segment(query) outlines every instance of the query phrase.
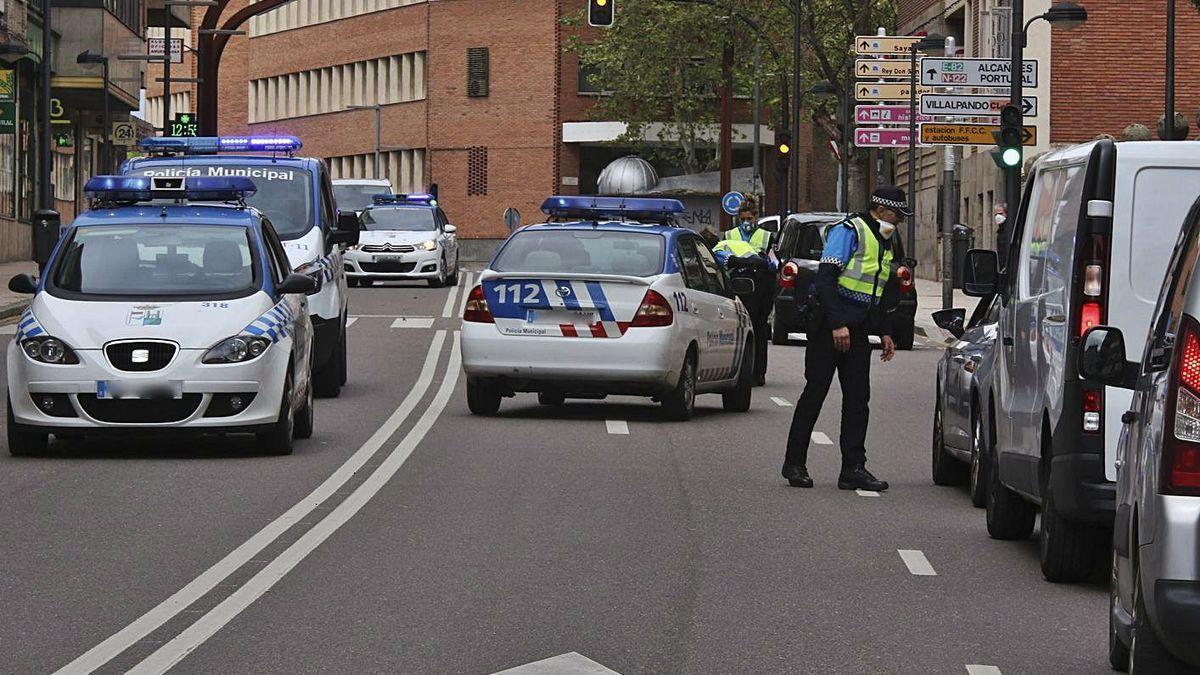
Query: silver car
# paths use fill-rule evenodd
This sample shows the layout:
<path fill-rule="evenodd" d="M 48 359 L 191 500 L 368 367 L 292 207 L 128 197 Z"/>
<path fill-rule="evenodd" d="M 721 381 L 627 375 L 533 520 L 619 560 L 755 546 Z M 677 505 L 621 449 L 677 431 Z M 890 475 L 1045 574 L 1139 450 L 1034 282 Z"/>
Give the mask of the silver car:
<path fill-rule="evenodd" d="M 1137 673 L 1193 672 L 1200 664 L 1200 535 L 1200 321 L 1200 284 L 1192 283 L 1200 269 L 1200 204 L 1197 200 L 1185 222 L 1160 293 L 1141 362 L 1127 362 L 1125 337 L 1117 327 L 1101 326 L 1090 330 L 1084 337 L 1078 365 L 1082 378 L 1133 392 L 1132 404 L 1124 416 L 1117 452 L 1117 491 L 1112 550 L 1112 579 L 1109 620 L 1109 650 L 1112 667 Z"/>

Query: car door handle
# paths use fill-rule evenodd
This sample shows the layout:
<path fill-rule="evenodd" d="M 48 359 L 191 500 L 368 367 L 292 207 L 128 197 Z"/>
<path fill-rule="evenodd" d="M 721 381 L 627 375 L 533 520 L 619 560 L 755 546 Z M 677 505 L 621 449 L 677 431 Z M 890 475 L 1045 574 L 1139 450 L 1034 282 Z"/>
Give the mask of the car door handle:
<path fill-rule="evenodd" d="M 1043 323 L 1051 323 L 1058 324 L 1065 323 L 1066 319 L 1065 315 L 1058 314 L 1056 315 L 1048 316 L 1043 319 Z"/>
<path fill-rule="evenodd" d="M 1129 410 L 1122 414 L 1121 420 L 1123 424 L 1127 425 L 1135 423 L 1138 419 L 1138 415 L 1134 410 Z"/>

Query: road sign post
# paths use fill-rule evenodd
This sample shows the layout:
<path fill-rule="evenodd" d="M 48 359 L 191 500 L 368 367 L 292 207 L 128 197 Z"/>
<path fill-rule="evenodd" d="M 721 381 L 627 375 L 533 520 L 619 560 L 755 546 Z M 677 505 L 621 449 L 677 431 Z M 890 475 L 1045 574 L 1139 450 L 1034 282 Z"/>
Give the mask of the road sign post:
<path fill-rule="evenodd" d="M 883 104 L 879 105 L 859 105 L 855 107 L 855 123 L 862 125 L 879 125 L 902 124 L 907 125 L 910 119 L 910 110 L 908 105 L 892 105 Z M 918 123 L 935 121 L 934 117 L 919 114 L 917 119 Z"/>
<path fill-rule="evenodd" d="M 1011 73 L 1012 65 L 1005 59 L 986 59 L 980 58 L 964 59 L 942 58 L 923 58 L 920 64 L 921 84 L 929 86 L 965 86 L 1000 88 L 1008 88 L 1011 83 Z M 1023 86 L 1032 87 L 1038 86 L 1038 60 L 1024 60 L 1022 68 L 1022 78 Z"/>
<path fill-rule="evenodd" d="M 854 130 L 854 138 L 855 146 L 861 148 L 901 148 L 909 146 L 911 138 L 909 129 L 901 127 L 885 127 L 869 128 L 858 128 Z"/>
<path fill-rule="evenodd" d="M 1010 104 L 1007 96 L 967 94 L 926 94 L 921 97 L 920 112 L 921 116 L 987 117 L 998 117 L 1002 109 Z M 1036 96 L 1027 96 L 1022 98 L 1022 112 L 1025 117 L 1036 117 L 1038 112 L 1038 100 Z"/>
<path fill-rule="evenodd" d="M 112 144 L 126 147 L 136 145 L 137 141 L 137 137 L 135 125 L 131 122 L 118 122 L 113 125 L 111 140 Z"/>
<path fill-rule="evenodd" d="M 868 35 L 866 36 L 856 36 L 855 41 L 855 53 L 861 55 L 900 56 L 907 54 L 913 45 L 921 40 L 921 36 L 880 36 Z"/>
<path fill-rule="evenodd" d="M 1000 125 L 969 124 L 925 123 L 920 125 L 919 139 L 922 144 L 937 145 L 975 145 L 994 146 L 996 142 L 994 134 L 1000 132 Z M 1023 145 L 1030 146 L 1037 144 L 1037 126 L 1028 125 L 1023 127 Z"/>
<path fill-rule="evenodd" d="M 865 102 L 872 101 L 908 101 L 911 97 L 914 85 L 910 83 L 893 82 L 877 83 L 860 82 L 855 87 L 856 100 Z M 932 94 L 937 92 L 933 87 L 917 86 L 915 92 L 919 95 Z M 915 79 L 914 75 L 911 79 Z"/>
<path fill-rule="evenodd" d="M 736 191 L 732 191 L 725 194 L 722 199 L 722 208 L 729 216 L 736 216 L 746 200 L 745 196 L 741 193 Z"/>
<path fill-rule="evenodd" d="M 898 78 L 909 79 L 911 72 L 911 65 L 909 61 L 896 59 L 857 59 L 855 67 L 856 76 L 863 79 L 887 79 Z"/>

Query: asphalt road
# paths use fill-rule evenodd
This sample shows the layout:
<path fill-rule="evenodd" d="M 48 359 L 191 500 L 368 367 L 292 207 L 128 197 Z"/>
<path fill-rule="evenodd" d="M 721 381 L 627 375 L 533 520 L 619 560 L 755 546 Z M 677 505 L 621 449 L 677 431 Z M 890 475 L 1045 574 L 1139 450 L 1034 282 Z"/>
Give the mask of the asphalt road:
<path fill-rule="evenodd" d="M 491 673 L 574 651 L 618 673 L 1106 673 L 1106 595 L 1102 570 L 1090 585 L 1050 585 L 1038 572 L 1036 544 L 992 541 L 963 490 L 933 487 L 927 468 L 936 348 L 925 346 L 875 368 L 869 466 L 893 488 L 879 497 L 836 490 L 837 445 L 813 445 L 814 490 L 790 489 L 778 474 L 788 422 L 802 382 L 803 346 L 773 347 L 767 388 L 758 389 L 749 414 L 725 414 L 716 395 L 700 397 L 698 417 L 690 423 L 664 422 L 651 402 L 627 397 L 542 408 L 531 394 L 504 401 L 499 418 L 472 417 L 467 410 L 455 334 L 463 292 L 404 285 L 352 290 L 351 378 L 340 399 L 317 401 L 315 434 L 290 457 L 255 457 L 250 442 L 56 444 L 45 458 L 0 458 L 0 672 L 66 672 L 317 673 Z M 839 398 L 835 386 L 818 428 L 836 443 Z"/>

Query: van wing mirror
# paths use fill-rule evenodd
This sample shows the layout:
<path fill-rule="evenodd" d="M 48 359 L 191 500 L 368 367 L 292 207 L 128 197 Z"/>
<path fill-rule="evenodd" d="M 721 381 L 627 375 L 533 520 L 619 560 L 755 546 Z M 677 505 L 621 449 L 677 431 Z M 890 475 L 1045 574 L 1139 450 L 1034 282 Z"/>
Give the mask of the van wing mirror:
<path fill-rule="evenodd" d="M 999 279 L 996 253 L 994 251 L 979 249 L 971 249 L 966 255 L 963 273 L 963 290 L 966 295 L 972 297 L 987 297 L 996 293 L 999 285 Z"/>
<path fill-rule="evenodd" d="M 933 312 L 932 316 L 936 325 L 941 328 L 949 332 L 956 338 L 961 338 L 965 331 L 965 309 L 961 308 L 952 308 Z"/>
<path fill-rule="evenodd" d="M 1078 372 L 1083 378 L 1100 382 L 1106 385 L 1132 390 L 1137 381 L 1139 364 L 1127 361 L 1125 344 L 1122 333 L 1119 329 L 1107 326 L 1096 326 L 1087 331 L 1082 339 L 1077 361 Z"/>

